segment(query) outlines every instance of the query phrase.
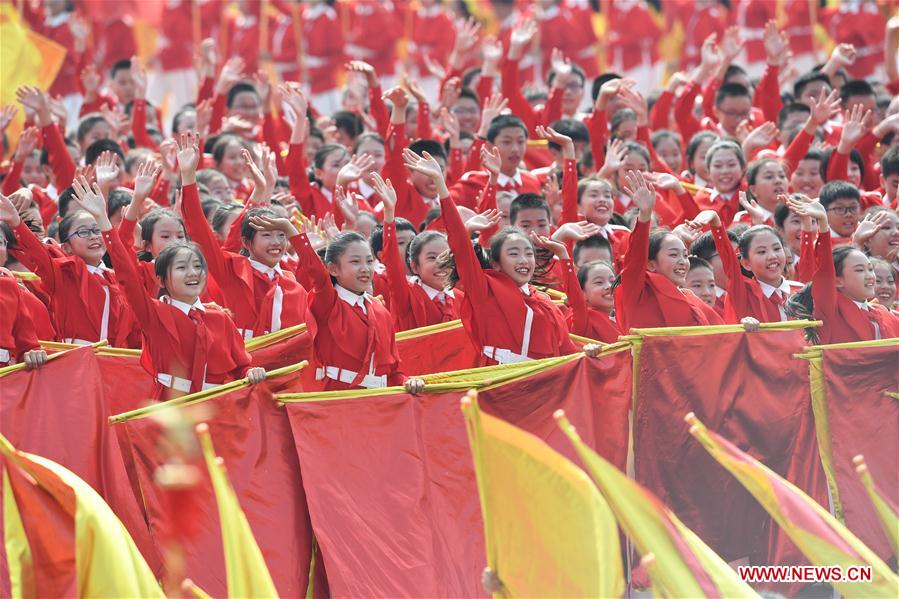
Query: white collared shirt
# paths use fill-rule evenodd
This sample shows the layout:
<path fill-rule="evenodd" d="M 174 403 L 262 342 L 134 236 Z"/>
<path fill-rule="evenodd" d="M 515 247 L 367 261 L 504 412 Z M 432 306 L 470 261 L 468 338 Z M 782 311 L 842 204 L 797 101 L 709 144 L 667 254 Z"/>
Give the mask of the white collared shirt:
<path fill-rule="evenodd" d="M 720 298 L 726 294 L 726 289 L 719 287 L 716 284 L 715 288 L 716 298 Z"/>
<path fill-rule="evenodd" d="M 424 290 L 428 297 L 432 301 L 437 297 L 441 303 L 445 303 L 445 297 L 454 298 L 453 290 L 449 289 L 438 290 L 422 282 L 421 279 L 416 277 L 415 282 Z"/>
<path fill-rule="evenodd" d="M 520 291 L 525 295 L 530 296 L 531 294 L 528 284 L 524 284 L 519 287 Z"/>
<path fill-rule="evenodd" d="M 257 271 L 267 275 L 270 281 L 273 279 L 276 273 L 279 275 L 283 275 L 283 271 L 279 263 L 274 266 L 269 266 L 253 259 L 249 259 L 250 265 Z"/>
<path fill-rule="evenodd" d="M 87 270 L 92 274 L 103 276 L 104 272 L 113 270 L 109 268 L 101 261 L 98 266 L 93 266 L 89 264 L 86 264 Z"/>
<path fill-rule="evenodd" d="M 174 307 L 175 307 L 188 316 L 191 309 L 196 309 L 205 312 L 206 310 L 199 298 L 192 304 L 187 303 L 173 298 L 166 295 L 161 297 L 161 301 Z"/>
<path fill-rule="evenodd" d="M 775 287 L 759 280 L 757 280 L 762 291 L 765 296 L 770 299 L 773 294 L 778 290 L 782 292 L 784 296 L 784 302 L 790 296 L 790 282 L 784 277 L 780 286 Z M 778 308 L 782 322 L 783 321 L 787 320 L 787 315 L 785 309 L 785 304 L 779 304 Z"/>
<path fill-rule="evenodd" d="M 522 179 L 520 170 L 516 170 L 515 174 L 511 177 L 503 173 L 499 173 L 497 180 L 497 185 L 500 187 L 504 187 L 509 186 L 510 183 L 514 183 L 516 187 L 520 187 L 522 184 Z"/>
<path fill-rule="evenodd" d="M 720 198 L 724 202 L 729 202 L 736 195 L 736 191 L 726 194 L 720 193 L 717 189 L 713 189 L 710 195 L 710 201 L 713 202 L 717 201 Z"/>
<path fill-rule="evenodd" d="M 862 311 L 870 312 L 872 309 L 868 302 L 861 302 L 852 300 L 855 305 Z M 877 322 L 872 320 L 871 321 L 875 331 L 875 339 L 882 339 L 881 334 L 879 326 Z"/>
<path fill-rule="evenodd" d="M 367 314 L 366 301 L 371 301 L 371 297 L 366 294 L 357 294 L 339 285 L 334 286 L 339 298 L 352 306 L 360 306 L 364 314 Z"/>
<path fill-rule="evenodd" d="M 358 184 L 359 193 L 363 198 L 367 199 L 374 194 L 375 190 L 363 180 L 361 178 Z"/>

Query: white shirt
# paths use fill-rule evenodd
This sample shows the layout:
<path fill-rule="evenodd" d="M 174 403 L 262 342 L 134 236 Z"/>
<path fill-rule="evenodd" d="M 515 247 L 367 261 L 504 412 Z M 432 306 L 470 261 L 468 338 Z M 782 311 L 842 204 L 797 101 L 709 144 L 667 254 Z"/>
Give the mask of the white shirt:
<path fill-rule="evenodd" d="M 500 187 L 507 187 L 513 182 L 516 188 L 522 185 L 522 179 L 520 171 L 516 170 L 515 174 L 511 177 L 500 172 L 497 178 L 497 185 Z"/>
<path fill-rule="evenodd" d="M 867 312 L 871 311 L 870 305 L 866 302 L 861 302 L 852 300 L 856 305 L 859 309 Z M 875 331 L 875 339 L 882 339 L 881 334 L 879 326 L 876 321 L 873 320 L 871 321 Z"/>
<path fill-rule="evenodd" d="M 415 278 L 415 282 L 423 289 L 431 301 L 438 298 L 441 303 L 445 303 L 445 297 L 455 298 L 453 292 L 451 289 L 438 290 L 422 282 L 420 278 Z"/>
<path fill-rule="evenodd" d="M 173 298 L 169 296 L 162 296 L 161 301 L 174 307 L 175 307 L 188 316 L 191 309 L 196 309 L 205 312 L 205 308 L 198 298 L 192 305 Z"/>
<path fill-rule="evenodd" d="M 339 298 L 352 306 L 360 306 L 364 314 L 367 314 L 366 301 L 372 301 L 372 297 L 367 294 L 357 294 L 346 289 L 339 285 L 334 286 Z"/>
<path fill-rule="evenodd" d="M 531 294 L 528 284 L 524 284 L 519 287 L 520 291 L 525 295 L 530 296 Z"/>
<path fill-rule="evenodd" d="M 113 270 L 109 268 L 101 261 L 98 266 L 93 266 L 86 263 L 87 270 L 92 274 L 101 275 L 99 276 L 103 277 L 103 273 L 109 271 Z"/>
<path fill-rule="evenodd" d="M 717 201 L 720 198 L 724 202 L 729 202 L 734 196 L 737 192 L 731 192 L 728 194 L 724 194 L 720 193 L 717 189 L 713 189 L 710 195 L 710 201 L 713 202 Z"/>
<path fill-rule="evenodd" d="M 271 267 L 251 258 L 248 263 L 257 271 L 267 275 L 270 281 L 273 279 L 276 273 L 279 275 L 283 275 L 283 271 L 279 263 Z"/>
<path fill-rule="evenodd" d="M 784 303 L 790 294 L 790 282 L 786 278 L 782 278 L 782 282 L 779 287 L 775 287 L 761 281 L 757 280 L 760 287 L 765 296 L 770 299 L 775 291 L 782 291 L 784 298 Z M 782 322 L 783 321 L 787 320 L 787 315 L 783 304 L 779 304 L 778 308 Z"/>

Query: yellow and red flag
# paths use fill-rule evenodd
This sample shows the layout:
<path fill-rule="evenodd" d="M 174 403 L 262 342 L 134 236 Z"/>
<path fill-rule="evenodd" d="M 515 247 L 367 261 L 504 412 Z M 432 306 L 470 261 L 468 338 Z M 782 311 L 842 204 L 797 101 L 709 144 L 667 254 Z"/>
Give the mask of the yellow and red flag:
<path fill-rule="evenodd" d="M 676 517 L 674 513 L 653 494 L 638 483 L 628 478 L 625 474 L 586 445 L 560 410 L 556 416 L 559 426 L 567 435 L 601 494 L 607 501 L 624 532 L 633 540 L 642 557 L 653 556 L 645 568 L 652 582 L 652 588 L 661 591 L 664 596 L 677 597 L 758 597 L 751 587 L 741 580 L 734 570 Z"/>
<path fill-rule="evenodd" d="M 871 475 L 863 456 L 859 455 L 854 458 L 857 473 L 874 506 L 894 553 L 899 555 L 899 508 L 878 488 Z"/>
<path fill-rule="evenodd" d="M 624 582 L 617 526 L 612 512 L 587 475 L 573 463 L 533 435 L 479 410 L 475 393 L 471 391 L 462 406 L 465 417 L 481 501 L 488 567 L 499 579 L 503 588 L 494 596 L 618 597 L 624 592 Z"/>
<path fill-rule="evenodd" d="M 3 467 L 3 518 L 12 597 L 27 597 L 72 596 L 78 597 L 164 597 L 162 589 L 122 523 L 98 494 L 86 483 L 70 471 L 56 463 L 38 456 L 16 450 L 4 436 L 0 435 L 0 451 Z"/>
<path fill-rule="evenodd" d="M 228 595 L 232 597 L 279 597 L 273 582 L 267 566 L 226 472 L 223 459 L 216 457 L 208 425 L 202 424 L 196 427 L 206 464 L 208 469 L 218 508 L 226 567 Z"/>
<path fill-rule="evenodd" d="M 781 527 L 803 554 L 815 566 L 839 566 L 844 574 L 844 579 L 829 581 L 846 597 L 896 597 L 899 592 L 899 577 L 870 549 L 826 510 L 795 486 L 723 438 L 706 428 L 691 412 L 686 418 L 690 426 L 690 432 L 703 446 L 710 455 L 739 481 Z M 871 581 L 849 583 L 845 577 L 850 567 L 870 568 Z"/>

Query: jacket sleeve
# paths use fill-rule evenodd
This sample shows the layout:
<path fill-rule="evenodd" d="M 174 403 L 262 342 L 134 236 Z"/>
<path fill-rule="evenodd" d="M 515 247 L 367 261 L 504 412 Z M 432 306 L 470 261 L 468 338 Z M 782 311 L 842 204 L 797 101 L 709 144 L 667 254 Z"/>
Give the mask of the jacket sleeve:
<path fill-rule="evenodd" d="M 117 281 L 122 289 L 135 316 L 139 322 L 144 323 L 154 322 L 159 319 L 151 299 L 139 277 L 136 257 L 133 252 L 126 248 L 115 230 L 103 231 L 103 238 L 108 250 L 116 276 Z"/>
<path fill-rule="evenodd" d="M 37 274 L 41 279 L 41 283 L 48 295 L 52 295 L 61 281 L 61 273 L 60 268 L 51 255 L 49 249 L 34 234 L 23 220 L 13 231 L 21 249 L 16 255 L 24 265 Z"/>
<path fill-rule="evenodd" d="M 469 236 L 459 213 L 456 205 L 451 196 L 441 198 L 441 207 L 442 215 L 447 234 L 447 240 L 454 257 L 456 268 L 466 294 L 474 304 L 487 299 L 487 280 L 474 250 Z"/>
<path fill-rule="evenodd" d="M 693 135 L 701 130 L 701 122 L 694 116 L 693 111 L 695 100 L 700 90 L 699 85 L 694 82 L 687 85 L 683 92 L 678 96 L 675 102 L 675 118 L 685 143 L 689 142 Z"/>
<path fill-rule="evenodd" d="M 71 186 L 73 180 L 75 175 L 76 166 L 69 153 L 62 134 L 57 124 L 51 124 L 42 128 L 42 136 L 45 147 L 48 153 L 48 159 L 55 178 L 55 184 L 58 190 L 63 190 Z"/>
<path fill-rule="evenodd" d="M 629 312 L 639 304 L 646 281 L 646 274 L 647 270 L 650 222 L 643 222 L 638 219 L 631 234 L 627 250 L 624 256 L 622 268 L 620 274 L 621 300 L 623 305 L 615 307 L 622 311 Z"/>
<path fill-rule="evenodd" d="M 335 303 L 339 300 L 336 290 L 331 280 L 329 271 L 313 248 L 307 237 L 303 232 L 288 239 L 297 253 L 299 262 L 298 269 L 302 269 L 308 279 L 312 284 L 313 295 L 310 305 L 310 310 L 319 322 L 325 322 Z"/>
<path fill-rule="evenodd" d="M 390 309 L 396 315 L 403 314 L 411 310 L 411 295 L 408 282 L 406 278 L 406 269 L 398 247 L 396 228 L 395 222 L 385 222 L 383 232 L 383 244 L 382 261 L 385 266 L 390 296 Z"/>
<path fill-rule="evenodd" d="M 200 202 L 196 183 L 183 186 L 182 191 L 182 211 L 186 229 L 190 238 L 200 246 L 206 259 L 211 276 L 220 284 L 224 284 L 233 274 L 229 268 L 223 251 L 217 238 L 211 228 L 203 213 Z"/>
<path fill-rule="evenodd" d="M 819 233 L 815 249 L 816 270 L 812 280 L 812 294 L 814 305 L 814 316 L 824 321 L 825 327 L 837 317 L 836 307 L 837 303 L 836 274 L 832 254 L 832 243 L 830 231 L 823 234 Z"/>

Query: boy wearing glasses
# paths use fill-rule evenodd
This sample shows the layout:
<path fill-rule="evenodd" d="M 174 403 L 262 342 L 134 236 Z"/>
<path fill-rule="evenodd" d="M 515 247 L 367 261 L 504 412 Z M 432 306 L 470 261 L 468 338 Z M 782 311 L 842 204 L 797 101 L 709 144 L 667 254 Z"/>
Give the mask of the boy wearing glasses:
<path fill-rule="evenodd" d="M 845 181 L 837 180 L 826 183 L 821 189 L 819 201 L 826 210 L 833 243 L 835 245 L 844 245 L 850 243 L 852 235 L 858 226 L 861 207 L 861 196 L 858 188 L 852 184 Z"/>

